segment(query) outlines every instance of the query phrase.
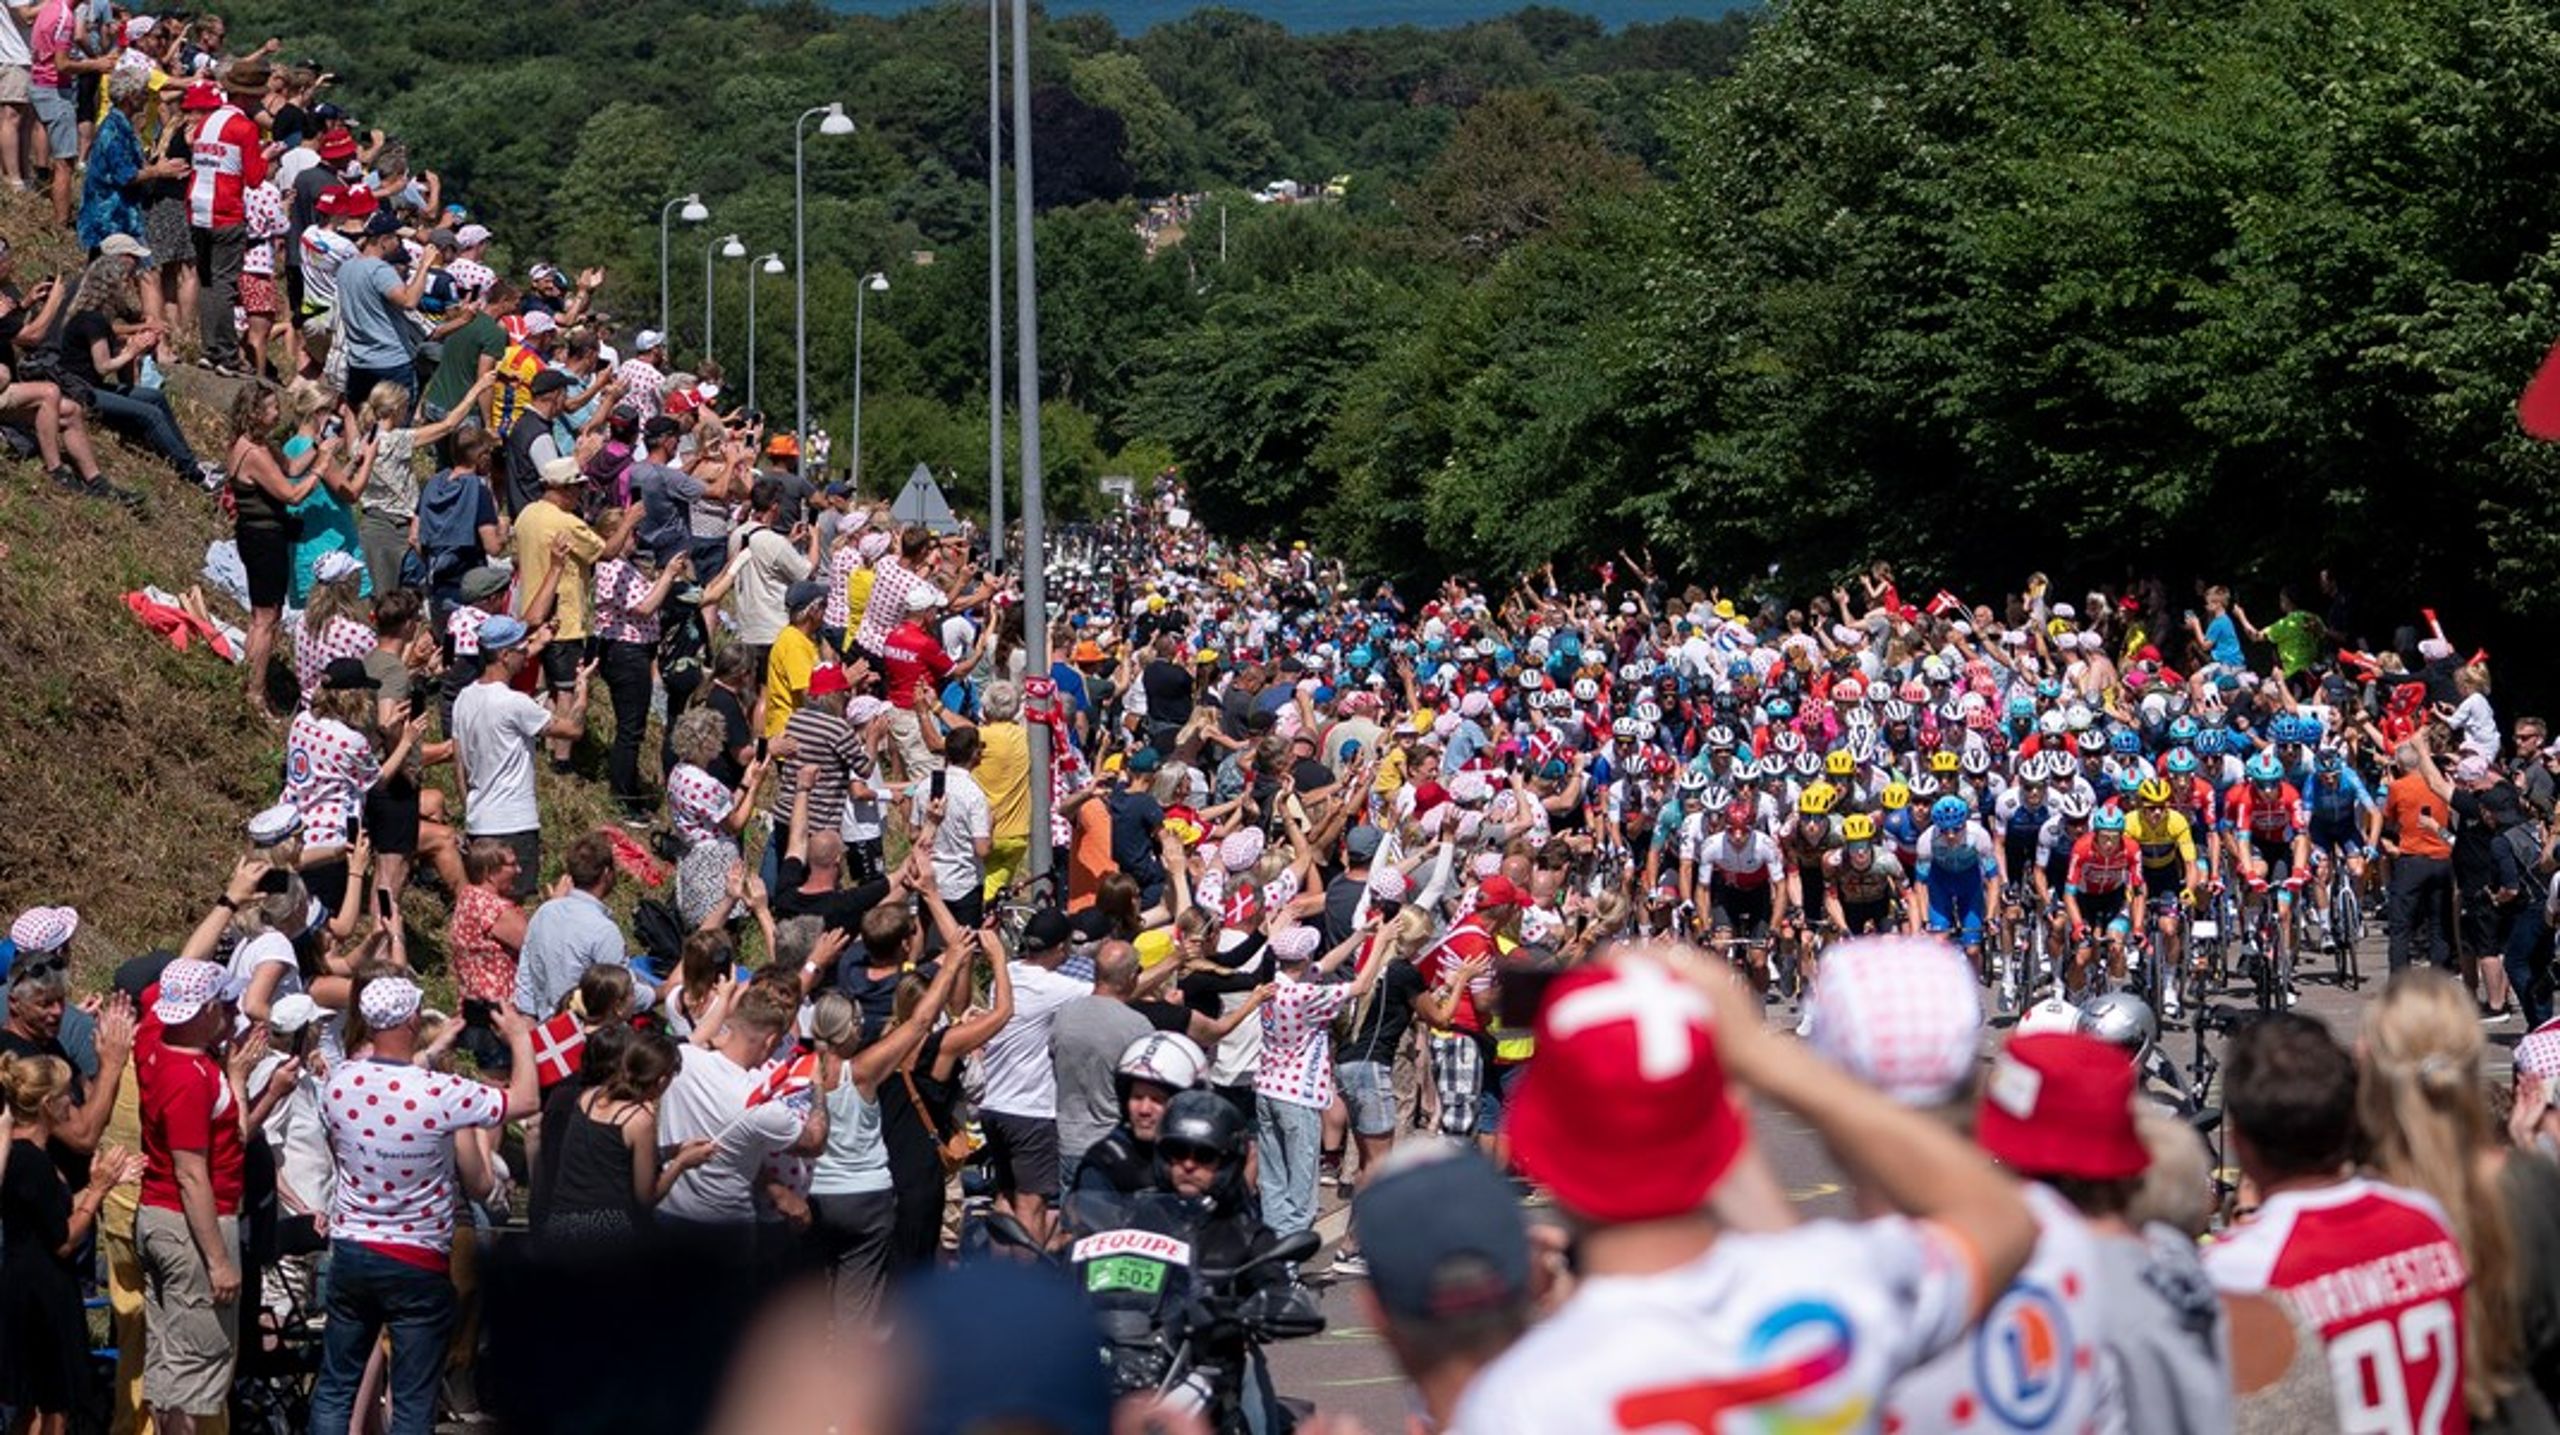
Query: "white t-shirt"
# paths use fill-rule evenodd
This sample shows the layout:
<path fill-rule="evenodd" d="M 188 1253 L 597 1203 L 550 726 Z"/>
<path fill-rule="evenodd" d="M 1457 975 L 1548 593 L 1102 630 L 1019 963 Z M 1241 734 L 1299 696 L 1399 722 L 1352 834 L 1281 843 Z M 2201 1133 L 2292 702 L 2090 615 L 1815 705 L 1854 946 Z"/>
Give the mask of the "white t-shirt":
<path fill-rule="evenodd" d="M 30 67 L 32 63 L 31 49 L 25 29 L 6 6 L 0 6 L 0 66 Z"/>
<path fill-rule="evenodd" d="M 262 966 L 275 965 L 281 967 L 282 974 L 269 999 L 271 1003 L 305 990 L 293 943 L 278 932 L 269 929 L 235 946 L 228 964 L 228 975 L 245 989 Z"/>
<path fill-rule="evenodd" d="M 540 829 L 535 780 L 535 746 L 553 716 L 546 706 L 496 680 L 471 683 L 455 700 L 451 726 L 467 780 L 465 831 L 470 836 L 514 834 Z"/>
<path fill-rule="evenodd" d="M 967 770 L 948 766 L 943 770 L 945 814 L 937 832 L 931 855 L 931 865 L 939 895 L 947 902 L 956 902 L 979 890 L 984 880 L 984 868 L 975 843 L 992 838 L 992 811 L 984 791 Z M 920 824 L 931 799 L 929 782 L 915 787 L 915 818 Z"/>
<path fill-rule="evenodd" d="M 499 1126 L 505 1118 L 506 1093 L 481 1082 L 413 1066 L 370 1060 L 350 1060 L 333 1068 L 323 1089 L 322 1109 L 340 1176 L 332 1200 L 329 1225 L 331 1237 L 371 1245 L 400 1245 L 444 1253 L 452 1243 L 456 1189 L 452 1134 L 463 1128 Z"/>
<path fill-rule="evenodd" d="M 2462 752 L 2467 756 L 2477 756 L 2492 762 L 2498 757 L 2501 743 L 2493 708 L 2485 694 L 2473 693 L 2463 698 L 2451 715 L 2449 725 L 2459 733 Z"/>
<path fill-rule="evenodd" d="M 668 1147 L 707 1137 L 716 1143 L 713 1156 L 682 1174 L 658 1209 L 665 1216 L 705 1223 L 742 1223 L 758 1218 L 763 1203 L 758 1176 L 767 1158 L 798 1140 L 805 1120 L 784 1101 L 772 1101 L 749 1107 L 748 1098 L 760 1083 L 759 1073 L 742 1068 L 719 1051 L 687 1044 L 680 1050 L 681 1067 L 659 1104 L 659 1140 Z"/>
<path fill-rule="evenodd" d="M 1092 985 L 1029 963 L 1015 961 L 1010 967 L 1014 992 L 1014 1015 L 985 1046 L 982 1058 L 985 1086 L 980 1106 L 984 1111 L 1028 1118 L 1055 1118 L 1056 1088 L 1049 1038 L 1056 1011 L 1068 1002 L 1092 993 Z"/>
<path fill-rule="evenodd" d="M 303 1205 L 286 1207 L 288 1213 L 299 1210 L 325 1216 L 332 1206 L 337 1179 L 335 1159 L 322 1107 L 321 1082 L 302 1074 L 272 1110 L 261 1128 L 276 1157 L 278 1187 Z M 282 1052 L 270 1052 L 253 1071 L 248 1087 L 253 1099 L 265 1091 L 285 1057 Z"/>
<path fill-rule="evenodd" d="M 1964 1428 L 1982 1431 L 2038 1431 L 2058 1435 L 2123 1430 L 2122 1402 L 2105 1385 L 2099 1247 L 2083 1219 L 2048 1187 L 2030 1182 L 2023 1192 L 2039 1226 L 2039 1238 L 2024 1271 L 1965 1339 L 1893 1383 L 1885 1401 L 1885 1426 L 1910 1431 Z"/>
<path fill-rule="evenodd" d="M 1724 1234 L 1698 1261 L 1652 1277 L 1589 1277 L 1560 1312 L 1528 1333 L 1479 1376 L 1458 1407 L 1453 1427 L 1467 1435 L 1561 1435 L 1759 1428 L 1754 1411 L 1809 1429 L 1874 1429 L 1888 1383 L 1956 1342 L 1965 1334 L 1974 1298 L 1972 1265 L 1954 1236 L 1928 1223 L 1888 1217 L 1859 1223 L 1823 1221 L 1768 1235 Z"/>

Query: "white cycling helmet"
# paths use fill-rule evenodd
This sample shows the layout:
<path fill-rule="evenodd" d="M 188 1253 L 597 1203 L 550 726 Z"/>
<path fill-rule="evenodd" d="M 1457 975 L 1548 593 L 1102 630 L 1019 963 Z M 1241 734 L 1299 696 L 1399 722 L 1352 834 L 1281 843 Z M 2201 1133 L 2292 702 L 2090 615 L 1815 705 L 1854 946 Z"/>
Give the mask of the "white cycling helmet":
<path fill-rule="evenodd" d="M 1597 701 L 1599 694 L 1599 686 L 1595 679 L 1587 677 L 1576 679 L 1572 691 L 1575 701 L 1588 704 Z"/>
<path fill-rule="evenodd" d="M 2039 715 L 2037 722 L 2039 731 L 2046 736 L 2059 736 L 2065 731 L 2067 723 L 2065 714 L 2058 709 L 2048 709 Z"/>
<path fill-rule="evenodd" d="M 2081 1028 L 2081 1014 L 2079 1009 L 2057 994 L 2038 1002 L 2021 1015 L 2013 1035 L 2077 1033 Z"/>
<path fill-rule="evenodd" d="M 2064 793 L 2056 802 L 2057 812 L 2066 819 L 2075 821 L 2089 818 L 2093 806 L 2088 798 L 2078 791 Z"/>
<path fill-rule="evenodd" d="M 2086 705 L 2081 703 L 2073 703 L 2064 712 L 2066 726 L 2073 732 L 2080 732 L 2088 730 L 2095 720 L 2094 712 Z"/>
<path fill-rule="evenodd" d="M 1121 1077 L 1147 1081 L 1177 1092 L 1199 1087 L 1209 1063 L 1201 1048 L 1184 1034 L 1151 1031 L 1125 1047 L 1116 1069 Z"/>

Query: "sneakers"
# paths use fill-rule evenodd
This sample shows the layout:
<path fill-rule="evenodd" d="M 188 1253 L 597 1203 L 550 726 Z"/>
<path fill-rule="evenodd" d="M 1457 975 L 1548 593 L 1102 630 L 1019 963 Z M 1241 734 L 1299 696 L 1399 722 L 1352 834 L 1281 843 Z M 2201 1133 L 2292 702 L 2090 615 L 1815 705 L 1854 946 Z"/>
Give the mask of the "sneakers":
<path fill-rule="evenodd" d="M 228 482 L 227 472 L 217 463 L 210 461 L 198 461 L 196 477 L 199 486 L 209 493 L 220 493 Z"/>
<path fill-rule="evenodd" d="M 1369 1273 L 1369 1266 L 1363 1255 L 1355 1250 L 1345 1250 L 1337 1253 L 1329 1268 L 1329 1274 L 1334 1278 L 1353 1277 L 1366 1277 Z"/>
<path fill-rule="evenodd" d="M 2493 1009 L 2482 1005 L 2480 1009 L 2479 1022 L 2484 1027 L 2502 1026 L 2515 1017 L 2518 1012 L 2511 1006 L 2504 1006 Z"/>
<path fill-rule="evenodd" d="M 2171 984 L 2162 988 L 2162 1013 L 2165 1020 L 2176 1021 L 2181 1015 L 2181 1006 L 2175 985 Z"/>

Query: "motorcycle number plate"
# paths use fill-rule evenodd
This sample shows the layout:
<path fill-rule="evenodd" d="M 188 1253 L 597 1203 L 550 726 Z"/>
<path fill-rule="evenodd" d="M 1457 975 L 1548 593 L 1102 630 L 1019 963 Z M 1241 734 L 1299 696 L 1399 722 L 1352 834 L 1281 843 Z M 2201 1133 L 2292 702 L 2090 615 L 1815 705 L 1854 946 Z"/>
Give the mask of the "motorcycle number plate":
<path fill-rule="evenodd" d="M 2207 939 L 2219 937 L 2219 924 L 2211 920 L 2200 919 L 2193 924 L 2192 932 L 2195 937 Z"/>
<path fill-rule="evenodd" d="M 1113 1256 L 1090 1261 L 1085 1268 L 1087 1292 L 1122 1291 L 1151 1295 L 1160 1293 L 1165 1282 L 1167 1267 L 1161 1262 L 1136 1256 Z"/>

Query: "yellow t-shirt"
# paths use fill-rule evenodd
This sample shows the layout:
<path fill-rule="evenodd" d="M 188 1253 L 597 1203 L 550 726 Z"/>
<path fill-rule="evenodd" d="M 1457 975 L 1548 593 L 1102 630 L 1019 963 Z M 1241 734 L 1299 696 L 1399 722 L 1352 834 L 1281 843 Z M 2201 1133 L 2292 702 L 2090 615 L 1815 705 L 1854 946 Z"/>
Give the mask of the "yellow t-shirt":
<path fill-rule="evenodd" d="M 1018 722 L 985 723 L 979 728 L 983 753 L 972 775 L 986 794 L 991 812 L 991 831 L 994 842 L 1027 841 L 1030 828 L 1030 762 L 1026 729 Z"/>
<path fill-rule="evenodd" d="M 851 615 L 848 627 L 859 627 L 877 578 L 876 569 L 866 565 L 856 565 L 847 579 L 847 612 Z"/>
<path fill-rule="evenodd" d="M 493 371 L 495 381 L 485 404 L 485 420 L 490 434 L 503 436 L 530 401 L 532 382 L 546 367 L 541 357 L 520 343 L 507 346 Z"/>
<path fill-rule="evenodd" d="M 589 595 L 592 567 L 605 548 L 601 536 L 574 513 L 547 499 L 528 506 L 516 519 L 513 550 L 518 572 L 518 595 L 528 596 L 538 589 L 550 568 L 553 539 L 564 531 L 571 536 L 566 568 L 558 584 L 553 616 L 557 639 L 581 639 L 589 635 Z"/>
<path fill-rule="evenodd" d="M 820 656 L 814 641 L 796 625 L 783 628 L 771 648 L 766 673 L 764 738 L 778 738 L 806 692 Z"/>
<path fill-rule="evenodd" d="M 1143 970 L 1155 968 L 1175 955 L 1174 929 L 1169 925 L 1143 930 L 1133 942 Z"/>

